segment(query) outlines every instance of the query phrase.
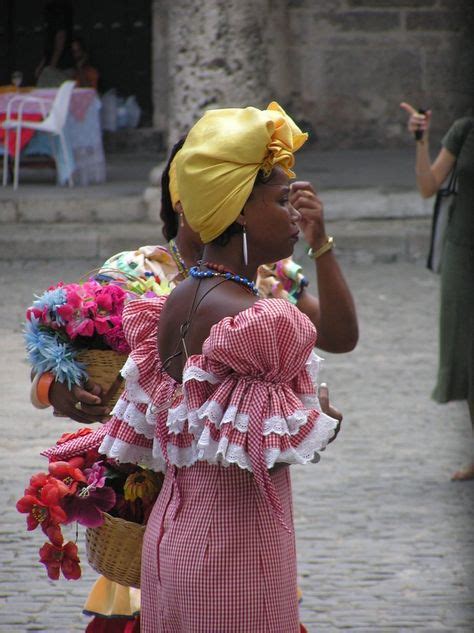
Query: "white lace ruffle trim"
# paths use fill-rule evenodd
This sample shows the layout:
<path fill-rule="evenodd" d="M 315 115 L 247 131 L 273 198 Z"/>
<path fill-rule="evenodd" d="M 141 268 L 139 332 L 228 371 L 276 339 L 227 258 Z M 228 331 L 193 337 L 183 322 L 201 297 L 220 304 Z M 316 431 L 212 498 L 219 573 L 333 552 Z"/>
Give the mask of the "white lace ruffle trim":
<path fill-rule="evenodd" d="M 231 424 L 234 428 L 243 433 L 248 432 L 249 422 L 249 414 L 238 413 L 236 405 L 232 405 L 225 409 L 217 402 L 213 400 L 207 400 L 198 410 L 189 410 L 187 413 L 187 418 L 189 422 L 189 431 L 195 434 L 200 433 L 204 427 L 205 420 L 209 420 L 219 431 L 225 424 Z M 308 409 L 299 409 L 289 416 L 285 417 L 281 416 L 273 416 L 264 420 L 263 425 L 263 435 L 267 436 L 274 433 L 280 436 L 289 435 L 296 435 L 302 426 L 308 422 Z M 314 395 L 312 402 L 318 406 L 306 407 L 320 410 L 319 402 Z M 306 401 L 310 401 L 306 396 L 302 396 Z"/>
<path fill-rule="evenodd" d="M 307 437 L 296 446 L 283 451 L 279 448 L 273 448 L 265 449 L 264 456 L 267 468 L 272 468 L 276 463 L 299 464 L 305 464 L 311 461 L 315 462 L 319 461 L 318 452 L 324 450 L 335 432 L 337 421 L 322 412 L 313 428 Z M 205 427 L 200 435 L 196 445 L 198 450 L 198 460 L 213 463 L 220 463 L 225 466 L 236 464 L 241 468 L 252 471 L 250 457 L 243 446 L 229 443 L 227 436 L 215 442 L 211 437 L 209 427 Z"/>
<path fill-rule="evenodd" d="M 99 448 L 99 452 L 104 454 L 111 458 L 116 460 L 121 463 L 131 463 L 140 465 L 154 470 L 158 472 L 165 472 L 166 468 L 165 460 L 161 457 L 154 458 L 153 451 L 149 448 L 133 445 L 109 435 L 106 435 Z"/>
<path fill-rule="evenodd" d="M 147 418 L 146 414 L 141 411 L 134 402 L 129 401 L 126 396 L 122 396 L 118 401 L 113 409 L 112 414 L 118 419 L 124 422 L 138 433 L 143 435 L 150 440 L 154 437 L 154 424 L 151 424 Z"/>
<path fill-rule="evenodd" d="M 306 362 L 306 368 L 309 374 L 314 385 L 316 386 L 317 382 L 318 374 L 324 359 L 317 354 L 314 350 L 312 350 Z"/>
<path fill-rule="evenodd" d="M 133 359 L 129 356 L 121 371 L 122 376 L 126 382 L 126 391 L 128 394 L 130 400 L 142 403 L 148 403 L 150 399 L 144 390 L 140 387 L 139 380 L 139 370 Z"/>
<path fill-rule="evenodd" d="M 250 457 L 243 446 L 231 443 L 226 436 L 217 441 L 212 440 L 209 427 L 205 427 L 190 447 L 182 448 L 168 442 L 167 450 L 170 463 L 178 467 L 188 467 L 199 461 L 205 461 L 211 464 L 220 464 L 224 466 L 235 464 L 244 469 L 252 471 Z M 302 464 L 319 461 L 319 452 L 325 449 L 329 441 L 333 437 L 337 421 L 322 413 L 308 436 L 296 446 L 284 451 L 278 448 L 269 448 L 264 450 L 264 457 L 267 468 L 272 468 L 276 463 L 297 464 Z M 106 436 L 100 447 L 100 452 L 122 463 L 137 463 L 157 471 L 166 472 L 166 463 L 157 438 L 153 439 L 153 449 L 132 445 L 111 436 Z"/>
<path fill-rule="evenodd" d="M 206 371 L 199 367 L 195 366 L 191 366 L 186 368 L 183 374 L 183 378 L 182 379 L 183 385 L 187 382 L 191 380 L 195 380 L 201 382 L 207 382 L 211 384 L 217 384 L 221 381 L 218 377 L 211 373 Z"/>
<path fill-rule="evenodd" d="M 195 437 L 191 447 L 182 448 L 170 443 L 166 446 L 170 463 L 178 467 L 190 466 L 197 461 L 206 461 L 213 464 L 219 463 L 225 466 L 236 464 L 243 469 L 252 470 L 249 456 L 242 445 L 229 443 L 228 438 L 223 437 L 216 441 L 212 439 L 210 429 L 204 422 L 208 419 L 218 430 L 228 423 L 242 433 L 248 432 L 249 414 L 238 413 L 237 408 L 232 405 L 225 409 L 216 401 L 208 400 L 197 410 L 188 410 L 184 401 L 176 407 L 168 410 L 166 426 L 171 434 L 181 434 L 188 421 L 188 431 Z M 110 457 L 122 462 L 139 463 L 159 471 L 166 470 L 166 463 L 159 443 L 154 434 L 159 411 L 151 402 L 149 396 L 140 388 L 138 368 L 130 357 L 121 371 L 126 380 L 126 391 L 114 407 L 113 415 L 136 432 L 153 441 L 153 449 L 137 446 L 107 435 L 99 449 Z M 286 435 L 295 436 L 307 421 L 310 408 L 319 411 L 319 416 L 308 436 L 296 446 L 284 451 L 279 448 L 266 449 L 264 455 L 267 468 L 273 467 L 276 463 L 301 464 L 319 461 L 318 452 L 324 450 L 336 430 L 337 421 L 322 412 L 317 394 L 297 394 L 303 407 L 287 417 L 273 416 L 263 421 L 263 436 L 274 433 L 282 437 Z M 189 367 L 183 377 L 183 384 L 189 380 L 219 384 L 219 378 L 197 367 Z M 315 383 L 322 359 L 313 351 L 306 364 L 311 377 Z M 147 404 L 146 414 L 140 410 L 136 404 Z"/>

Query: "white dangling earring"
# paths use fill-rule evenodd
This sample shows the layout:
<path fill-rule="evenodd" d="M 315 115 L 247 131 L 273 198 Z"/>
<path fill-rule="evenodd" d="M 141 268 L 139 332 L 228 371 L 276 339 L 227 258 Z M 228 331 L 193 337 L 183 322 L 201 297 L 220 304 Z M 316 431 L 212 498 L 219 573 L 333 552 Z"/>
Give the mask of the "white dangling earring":
<path fill-rule="evenodd" d="M 180 223 L 180 227 L 184 227 L 184 214 L 185 213 L 181 212 L 179 214 Z"/>
<path fill-rule="evenodd" d="M 243 258 L 245 266 L 249 265 L 248 264 L 248 252 L 247 239 L 246 226 L 244 223 L 243 228 L 242 234 L 243 244 Z"/>

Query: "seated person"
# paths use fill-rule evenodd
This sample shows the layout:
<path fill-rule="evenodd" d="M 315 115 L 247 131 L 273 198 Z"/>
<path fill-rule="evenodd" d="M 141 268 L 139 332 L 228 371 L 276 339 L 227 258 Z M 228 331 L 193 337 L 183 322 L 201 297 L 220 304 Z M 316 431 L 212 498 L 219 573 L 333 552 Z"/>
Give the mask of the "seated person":
<path fill-rule="evenodd" d="M 73 77 L 76 81 L 78 87 L 91 88 L 98 90 L 99 74 L 98 70 L 89 63 L 89 57 L 82 39 L 77 37 L 72 40 L 71 46 L 71 50 L 74 61 L 74 72 Z"/>

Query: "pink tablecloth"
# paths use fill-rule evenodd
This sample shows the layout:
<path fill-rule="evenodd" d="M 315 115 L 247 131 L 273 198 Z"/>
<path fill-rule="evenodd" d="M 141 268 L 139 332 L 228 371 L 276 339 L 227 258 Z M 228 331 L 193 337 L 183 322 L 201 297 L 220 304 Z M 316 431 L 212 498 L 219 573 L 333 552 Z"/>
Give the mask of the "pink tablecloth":
<path fill-rule="evenodd" d="M 65 160 L 60 144 L 56 142 L 56 151 L 53 151 L 53 143 L 58 139 L 51 139 L 49 135 L 38 132 L 26 143 L 22 151 L 23 155 L 36 154 L 55 156 L 58 175 L 58 182 L 63 183 L 67 182 L 68 177 L 72 175 L 76 185 L 83 185 L 104 182 L 106 177 L 106 169 L 100 120 L 100 100 L 95 90 L 90 88 L 75 88 L 72 94 L 70 106 L 64 130 L 69 154 L 69 160 Z M 52 103 L 57 92 L 55 88 L 36 88 L 30 91 L 12 92 L 14 91 L 0 92 L 0 115 L 6 111 L 9 100 L 14 96 L 41 97 Z M 42 113 L 39 103 L 26 101 L 23 112 L 31 117 Z M 18 104 L 13 104 L 13 111 L 17 110 Z M 0 145 L 0 151 L 3 155 L 3 144 Z M 49 112 L 49 106 L 45 109 Z"/>
<path fill-rule="evenodd" d="M 14 129 L 8 131 L 8 152 L 11 157 L 14 157 L 15 153 L 17 133 Z M 34 134 L 34 130 L 30 129 L 21 129 L 20 150 L 22 150 L 30 141 Z M 6 119 L 6 112 L 0 112 L 0 143 L 4 144 L 6 131 L 1 124 Z M 43 117 L 37 113 L 23 113 L 23 119 L 25 120 L 39 122 Z M 17 115 L 13 113 L 12 118 L 17 120 Z"/>
<path fill-rule="evenodd" d="M 85 117 L 88 109 L 97 96 L 96 90 L 89 88 L 75 88 L 72 94 L 70 106 L 70 112 L 77 121 L 82 121 Z M 19 96 L 23 96 L 27 97 L 32 96 L 44 98 L 53 101 L 57 91 L 55 88 L 35 88 L 30 91 L 10 92 L 0 93 L 0 112 L 5 114 L 8 103 L 12 97 Z M 42 113 L 38 105 L 33 102 L 27 102 L 24 108 L 24 112 L 30 114 Z"/>

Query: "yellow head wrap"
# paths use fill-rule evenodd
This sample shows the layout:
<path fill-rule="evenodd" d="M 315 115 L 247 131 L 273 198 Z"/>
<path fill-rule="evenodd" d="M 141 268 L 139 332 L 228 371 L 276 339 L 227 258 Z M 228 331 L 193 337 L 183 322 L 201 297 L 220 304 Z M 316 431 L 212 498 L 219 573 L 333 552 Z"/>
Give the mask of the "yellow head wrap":
<path fill-rule="evenodd" d="M 170 164 L 169 173 L 169 191 L 173 208 L 175 208 L 180 199 L 179 193 L 177 185 L 176 168 L 176 159 L 177 153 Z"/>
<path fill-rule="evenodd" d="M 295 163 L 293 153 L 303 145 L 307 137 L 277 103 L 273 102 L 264 111 L 252 107 L 212 110 L 208 111 L 191 129 L 182 148 L 176 156 L 176 173 L 181 201 L 188 222 L 192 229 L 199 233 L 204 244 L 210 242 L 234 222 L 241 212 L 253 188 L 258 171 L 262 170 L 268 175 L 275 166 L 280 166 L 291 177 L 295 177 L 291 169 Z"/>

